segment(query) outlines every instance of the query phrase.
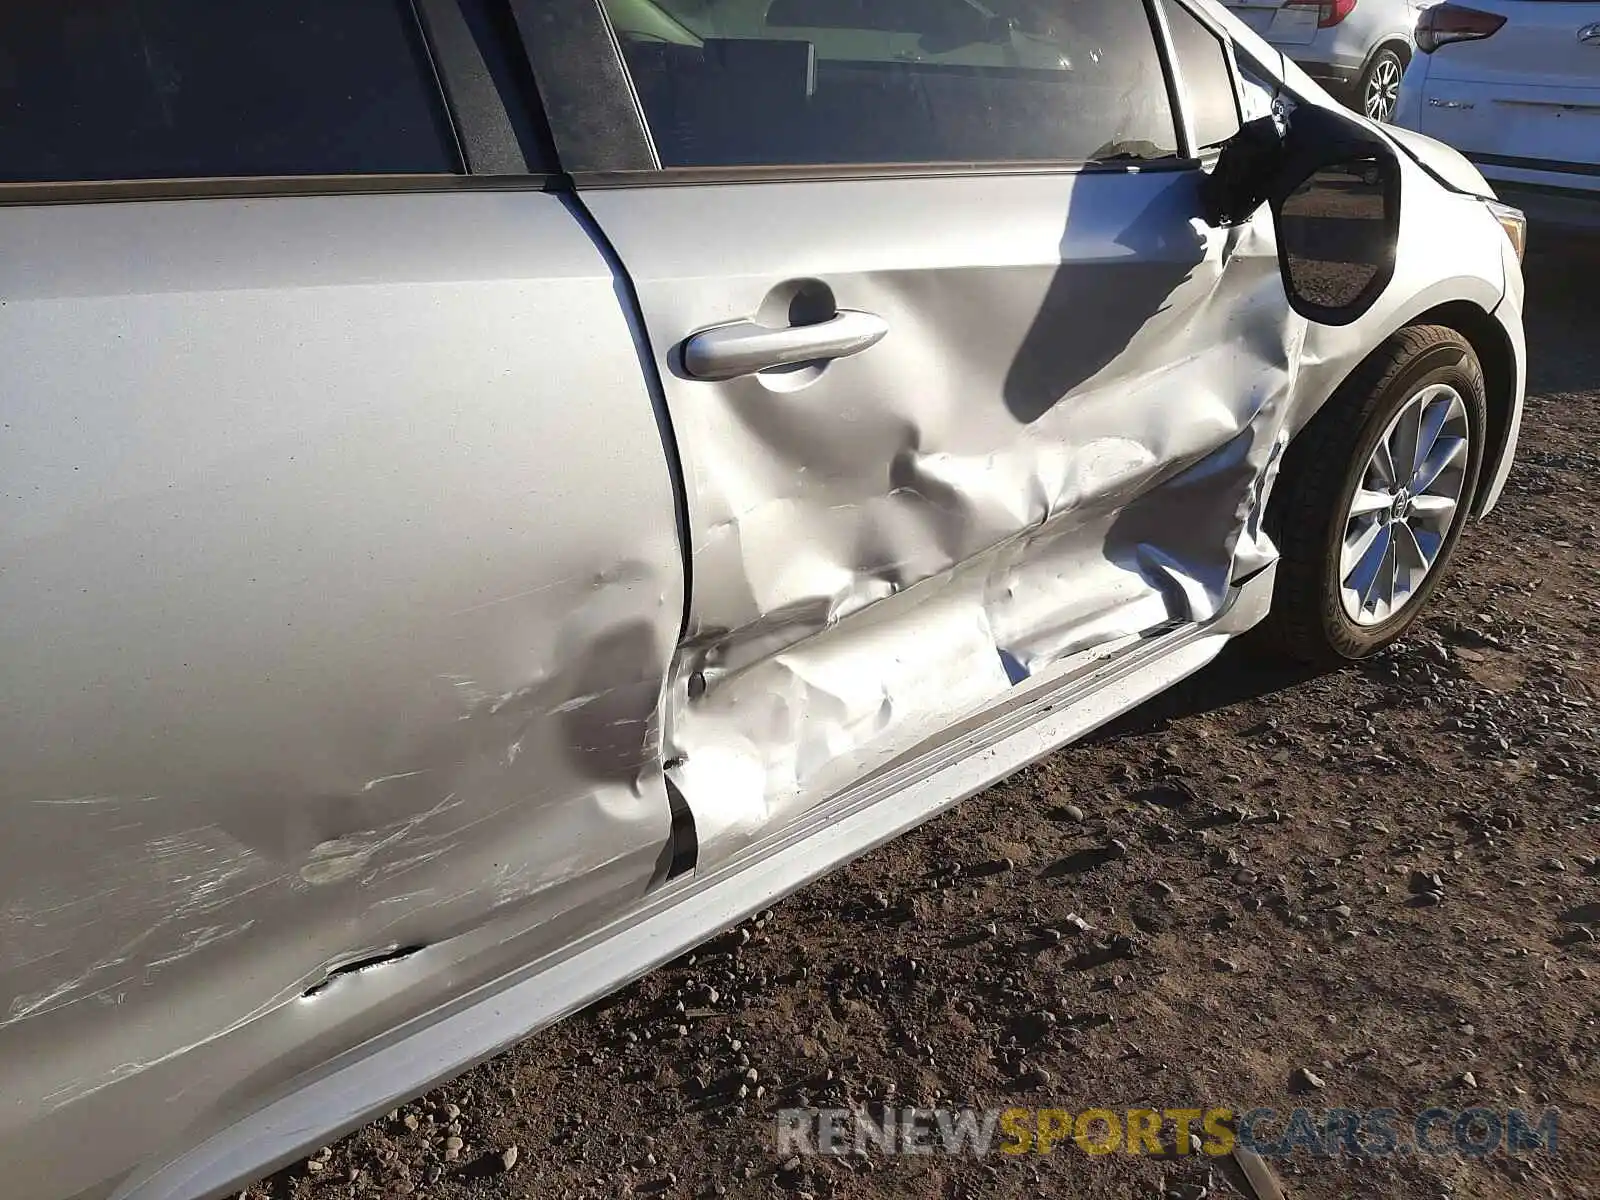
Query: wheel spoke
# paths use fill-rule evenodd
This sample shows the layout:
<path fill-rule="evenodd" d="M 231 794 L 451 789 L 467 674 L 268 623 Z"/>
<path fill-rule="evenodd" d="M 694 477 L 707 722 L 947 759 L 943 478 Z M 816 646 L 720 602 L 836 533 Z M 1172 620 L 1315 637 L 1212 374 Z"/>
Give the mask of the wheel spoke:
<path fill-rule="evenodd" d="M 1403 560 L 1403 576 L 1399 602 L 1402 607 L 1409 602 L 1430 570 L 1437 555 L 1442 539 L 1433 539 L 1430 545 L 1424 546 L 1416 531 L 1402 522 L 1396 530 L 1395 536 L 1398 556 Z"/>
<path fill-rule="evenodd" d="M 1395 598 L 1398 563 L 1395 543 L 1391 527 L 1390 533 L 1384 540 L 1386 544 L 1386 551 L 1376 573 L 1368 600 L 1376 610 L 1376 602 L 1381 599 L 1385 605 L 1384 616 L 1393 612 Z"/>
<path fill-rule="evenodd" d="M 1412 512 L 1414 520 L 1441 533 L 1448 528 L 1453 519 L 1459 502 L 1449 497 L 1431 494 L 1423 494 L 1415 497 L 1412 502 Z"/>
<path fill-rule="evenodd" d="M 1431 564 L 1431 559 L 1424 552 L 1412 529 L 1404 522 L 1395 524 L 1393 535 L 1395 541 L 1397 558 L 1407 567 L 1414 567 L 1424 572 Z"/>
<path fill-rule="evenodd" d="M 1348 513 L 1351 518 L 1361 517 L 1388 509 L 1393 502 L 1393 496 L 1387 492 L 1368 489 L 1363 487 L 1356 490 Z"/>
<path fill-rule="evenodd" d="M 1415 474 L 1412 486 L 1414 493 L 1427 493 L 1443 472 L 1465 454 L 1467 447 L 1467 439 L 1459 437 L 1438 437 Z"/>
<path fill-rule="evenodd" d="M 1443 535 L 1424 528 L 1420 529 L 1413 527 L 1411 532 L 1426 565 L 1431 568 L 1443 543 Z"/>
<path fill-rule="evenodd" d="M 1393 457 L 1386 437 L 1380 439 L 1371 460 L 1370 467 L 1377 475 L 1381 484 L 1391 488 L 1399 483 Z"/>
<path fill-rule="evenodd" d="M 1424 405 L 1421 418 L 1412 479 L 1413 490 L 1421 490 L 1416 478 L 1427 463 L 1451 414 L 1451 397 L 1445 396 Z"/>
<path fill-rule="evenodd" d="M 1415 473 L 1418 463 L 1418 450 L 1424 404 L 1414 402 L 1407 405 L 1398 418 L 1390 436 L 1391 467 L 1398 472 L 1397 482 L 1409 481 Z"/>
<path fill-rule="evenodd" d="M 1379 525 L 1377 534 L 1345 580 L 1345 585 L 1357 593 L 1364 607 L 1370 607 L 1376 592 L 1391 546 L 1389 527 Z"/>
<path fill-rule="evenodd" d="M 1356 568 L 1383 532 L 1385 527 L 1380 520 L 1370 520 L 1358 534 L 1353 537 L 1347 536 L 1342 550 L 1340 569 L 1341 579 L 1348 584 Z"/>

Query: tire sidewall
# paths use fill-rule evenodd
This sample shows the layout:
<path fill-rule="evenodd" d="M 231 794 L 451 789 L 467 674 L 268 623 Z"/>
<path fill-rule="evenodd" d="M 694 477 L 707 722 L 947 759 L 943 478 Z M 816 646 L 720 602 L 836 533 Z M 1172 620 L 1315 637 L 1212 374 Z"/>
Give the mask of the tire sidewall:
<path fill-rule="evenodd" d="M 1466 346 L 1446 343 L 1427 348 L 1396 375 L 1368 410 L 1339 486 L 1338 499 L 1329 517 L 1322 548 L 1322 623 L 1329 642 L 1346 658 L 1363 659 L 1402 634 L 1412 624 L 1446 574 L 1467 521 L 1484 458 L 1487 409 L 1483 376 Z M 1456 519 L 1445 538 L 1432 568 L 1400 612 L 1376 626 L 1358 626 L 1344 611 L 1339 570 L 1349 505 L 1384 431 L 1404 404 L 1421 390 L 1436 383 L 1450 384 L 1461 396 L 1468 415 L 1468 460 Z"/>

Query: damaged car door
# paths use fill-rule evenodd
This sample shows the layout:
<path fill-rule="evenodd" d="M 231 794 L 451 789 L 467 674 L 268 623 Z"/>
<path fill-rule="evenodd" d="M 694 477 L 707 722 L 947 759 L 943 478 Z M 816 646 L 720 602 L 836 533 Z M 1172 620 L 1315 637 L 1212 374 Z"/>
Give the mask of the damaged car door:
<path fill-rule="evenodd" d="M 950 18 L 955 6 L 927 1 L 895 9 L 939 56 L 873 57 L 872 6 L 832 0 L 785 0 L 754 27 L 739 0 L 659 0 L 679 34 L 672 41 L 641 33 L 636 2 L 613 27 L 662 169 L 578 186 L 633 285 L 661 375 L 684 472 L 693 580 L 688 627 L 674 667 L 665 734 L 670 779 L 693 813 L 703 868 L 784 827 L 878 771 L 912 761 L 951 728 L 1008 695 L 1166 631 L 1214 617 L 1236 575 L 1262 565 L 1246 534 L 1279 444 L 1293 338 L 1271 235 L 1260 225 L 1223 232 L 1206 227 L 1198 194 L 1203 150 L 1239 128 L 1224 42 L 1184 7 L 1109 0 L 1014 0 L 987 26 Z M 1215 61 L 1190 73 L 1222 82 L 1222 106 L 1197 107 L 1171 77 L 1171 18 Z M 1029 60 L 999 67 L 987 47 L 961 62 L 960 41 L 1026 37 Z"/>
<path fill-rule="evenodd" d="M 411 6 L 394 0 L 97 1 L 0 10 L 0 125 L 0 1057 L 0 1194 L 16 1199 L 109 1195 L 134 1163 L 161 1163 L 345 1054 L 634 908 L 671 870 L 671 816 L 660 765 L 658 704 L 683 612 L 674 494 L 654 407 L 611 267 L 563 198 L 540 186 L 554 165 L 533 140 L 461 135 L 477 170 L 519 177 L 514 191 L 467 173 Z M 310 1108 L 328 1123 L 402 1085 L 391 1076 Z M 197 1166 L 139 1194 L 190 1195 Z M 253 1142 L 241 1162 L 259 1169 L 273 1153 Z"/>

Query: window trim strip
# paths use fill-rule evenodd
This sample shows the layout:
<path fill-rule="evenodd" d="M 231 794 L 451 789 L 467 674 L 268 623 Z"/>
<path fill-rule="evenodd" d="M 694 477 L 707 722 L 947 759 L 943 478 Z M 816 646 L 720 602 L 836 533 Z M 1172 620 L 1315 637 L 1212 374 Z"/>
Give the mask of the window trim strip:
<path fill-rule="evenodd" d="M 1200 160 L 1179 157 L 1142 163 L 1026 160 L 1009 162 L 947 163 L 830 164 L 813 165 L 708 167 L 678 167 L 641 171 L 577 171 L 570 177 L 575 190 L 608 190 L 621 188 L 841 181 L 888 179 L 960 177 L 1014 177 L 1028 175 L 1069 175 L 1171 173 L 1197 170 Z"/>
<path fill-rule="evenodd" d="M 1197 147 L 1195 120 L 1189 101 L 1189 90 L 1185 85 L 1176 47 L 1167 18 L 1165 5 L 1159 0 L 1144 0 L 1144 5 L 1155 41 L 1179 144 L 1180 154 L 1186 158 L 1194 158 Z"/>
<path fill-rule="evenodd" d="M 245 176 L 107 181 L 20 183 L 0 184 L 0 208 L 30 205 L 123 202 L 195 199 L 254 198 L 286 196 L 325 196 L 487 191 L 561 191 L 571 189 L 567 177 L 556 174 L 503 175 L 423 174 L 417 175 Z"/>

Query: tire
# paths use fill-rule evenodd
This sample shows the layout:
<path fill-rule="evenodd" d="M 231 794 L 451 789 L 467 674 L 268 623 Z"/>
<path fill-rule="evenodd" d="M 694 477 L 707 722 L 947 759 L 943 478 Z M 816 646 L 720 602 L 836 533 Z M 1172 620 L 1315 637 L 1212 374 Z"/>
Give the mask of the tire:
<path fill-rule="evenodd" d="M 1357 99 L 1360 111 L 1369 118 L 1386 124 L 1393 119 L 1400 81 L 1405 69 L 1405 63 L 1398 51 L 1386 46 L 1376 53 L 1361 77 Z"/>
<path fill-rule="evenodd" d="M 1261 627 L 1260 641 L 1279 653 L 1324 669 L 1370 656 L 1402 636 L 1450 567 L 1482 469 L 1487 421 L 1486 391 L 1481 366 L 1469 343 L 1457 331 L 1441 326 L 1412 326 L 1398 332 L 1368 357 L 1291 443 L 1267 513 L 1267 528 L 1280 550 L 1280 560 L 1271 611 Z M 1425 469 L 1455 448 L 1452 465 L 1414 499 L 1409 494 L 1426 470 L 1412 470 L 1408 483 L 1385 486 L 1374 459 L 1381 439 L 1390 448 L 1399 416 L 1419 408 L 1424 422 L 1442 409 L 1451 415 L 1436 456 L 1425 458 Z M 1372 560 L 1358 548 L 1374 522 L 1380 527 L 1373 539 L 1414 563 L 1417 550 L 1439 538 L 1430 567 L 1406 567 L 1407 593 L 1401 598 L 1399 569 L 1389 575 L 1388 589 L 1396 606 L 1385 610 L 1379 577 L 1394 559 Z M 1430 514 L 1442 503 L 1429 488 L 1447 492 L 1459 482 L 1459 496 L 1452 513 L 1421 516 L 1423 494 L 1431 497 Z M 1364 503 L 1388 491 L 1396 492 L 1391 507 L 1357 517 L 1353 510 L 1359 486 Z M 1375 595 L 1370 614 L 1362 601 L 1369 564 Z M 1449 391 L 1460 401 L 1464 433 Z M 1357 549 L 1347 551 L 1347 536 Z"/>

